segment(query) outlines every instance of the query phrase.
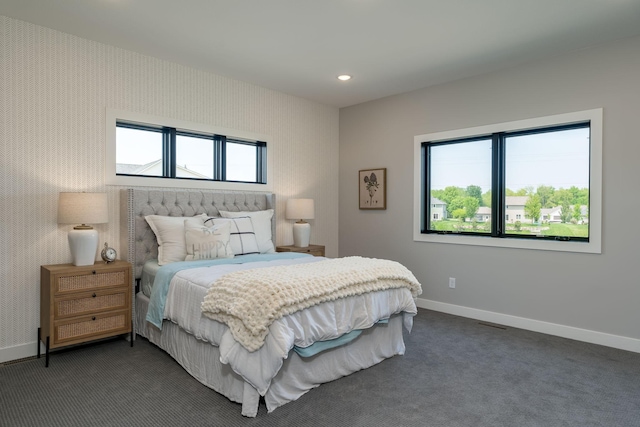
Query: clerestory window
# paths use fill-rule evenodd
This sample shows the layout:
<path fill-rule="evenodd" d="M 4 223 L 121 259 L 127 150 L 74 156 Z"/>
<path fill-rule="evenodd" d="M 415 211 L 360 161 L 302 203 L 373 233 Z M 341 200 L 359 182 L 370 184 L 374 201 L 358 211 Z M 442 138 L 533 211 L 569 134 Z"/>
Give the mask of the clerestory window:
<path fill-rule="evenodd" d="M 209 126 L 114 111 L 109 113 L 108 122 L 113 122 L 114 130 L 107 142 L 108 148 L 107 182 L 113 184 L 126 184 L 156 186 L 209 187 L 234 189 L 269 190 L 268 182 L 267 141 L 246 133 L 213 128 Z"/>

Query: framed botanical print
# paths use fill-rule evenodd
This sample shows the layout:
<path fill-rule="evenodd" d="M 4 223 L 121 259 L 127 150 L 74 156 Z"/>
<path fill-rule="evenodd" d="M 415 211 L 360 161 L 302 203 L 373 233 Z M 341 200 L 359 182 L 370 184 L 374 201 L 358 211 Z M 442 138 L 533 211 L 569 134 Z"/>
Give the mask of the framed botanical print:
<path fill-rule="evenodd" d="M 359 209 L 375 209 L 382 210 L 386 209 L 386 168 L 379 168 L 375 169 L 359 170 Z"/>

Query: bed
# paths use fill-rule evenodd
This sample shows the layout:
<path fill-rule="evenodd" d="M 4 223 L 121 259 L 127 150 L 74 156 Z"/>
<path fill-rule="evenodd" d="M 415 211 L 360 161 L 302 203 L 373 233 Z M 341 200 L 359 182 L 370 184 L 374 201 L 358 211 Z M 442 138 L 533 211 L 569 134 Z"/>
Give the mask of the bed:
<path fill-rule="evenodd" d="M 404 354 L 403 327 L 410 331 L 416 310 L 415 297 L 421 288 L 385 287 L 368 292 L 346 293 L 338 298 L 325 298 L 300 309 L 291 309 L 256 332 L 243 327 L 248 321 L 227 324 L 222 320 L 235 320 L 233 315 L 221 318 L 219 303 L 225 300 L 223 294 L 212 294 L 213 288 L 224 289 L 223 283 L 283 276 L 284 271 L 313 271 L 330 266 L 338 272 L 343 265 L 370 261 L 366 259 L 326 259 L 303 254 L 275 253 L 275 195 L 270 193 L 123 189 L 121 193 L 121 257 L 132 263 L 137 289 L 134 296 L 133 318 L 135 331 L 171 355 L 189 374 L 208 387 L 242 405 L 242 415 L 255 418 L 262 396 L 268 412 L 296 399 L 319 385 L 374 365 L 387 358 Z M 235 226 L 237 238 L 246 234 L 239 229 L 245 225 L 244 218 L 249 217 L 254 225 L 257 248 L 247 243 L 232 258 L 226 259 L 216 256 L 212 259 L 187 258 L 185 262 L 170 262 L 168 239 L 150 218 L 160 221 L 181 221 L 187 226 L 191 223 L 217 220 L 222 214 L 234 220 L 221 220 L 216 226 L 223 230 Z M 294 273 L 289 280 L 300 280 Z M 226 251 L 219 243 L 216 250 Z M 261 298 L 252 293 L 247 298 Z M 176 260 L 184 255 L 172 254 Z M 261 288 L 253 285 L 251 292 Z M 160 248 L 157 240 L 164 240 Z"/>

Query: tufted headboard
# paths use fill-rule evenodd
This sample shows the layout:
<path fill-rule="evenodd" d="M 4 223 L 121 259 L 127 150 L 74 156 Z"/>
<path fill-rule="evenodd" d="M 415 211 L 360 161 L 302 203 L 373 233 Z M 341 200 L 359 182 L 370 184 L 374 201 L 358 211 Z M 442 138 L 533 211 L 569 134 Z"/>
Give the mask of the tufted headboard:
<path fill-rule="evenodd" d="M 133 274 L 135 279 L 139 279 L 145 262 L 158 256 L 158 247 L 155 235 L 149 226 L 144 217 L 148 215 L 183 216 L 192 216 L 204 213 L 213 216 L 219 216 L 219 210 L 230 211 L 255 211 L 271 209 L 275 209 L 275 195 L 271 193 L 221 191 L 161 190 L 133 189 L 121 189 L 120 194 L 120 246 L 121 258 L 133 264 Z M 275 212 L 271 222 L 272 234 L 275 243 L 275 231 L 276 217 Z"/>

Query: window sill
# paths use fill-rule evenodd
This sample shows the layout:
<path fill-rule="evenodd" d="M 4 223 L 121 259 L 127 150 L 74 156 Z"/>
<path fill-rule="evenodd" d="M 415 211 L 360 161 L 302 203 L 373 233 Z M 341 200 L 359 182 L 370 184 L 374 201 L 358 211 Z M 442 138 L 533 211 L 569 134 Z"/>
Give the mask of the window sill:
<path fill-rule="evenodd" d="M 124 176 L 115 175 L 115 173 L 106 173 L 105 180 L 106 185 L 143 187 L 179 188 L 216 189 L 222 190 L 239 191 L 260 191 L 269 192 L 273 191 L 271 184 L 262 184 L 231 182 L 201 180 L 160 178 L 148 177 Z"/>
<path fill-rule="evenodd" d="M 415 230 L 413 240 L 419 242 L 469 245 L 478 246 L 516 249 L 542 250 L 551 251 L 601 254 L 601 242 L 596 240 L 592 237 L 589 242 L 571 241 L 540 240 L 509 238 L 497 238 L 485 236 L 476 236 L 449 234 L 423 234 Z"/>

